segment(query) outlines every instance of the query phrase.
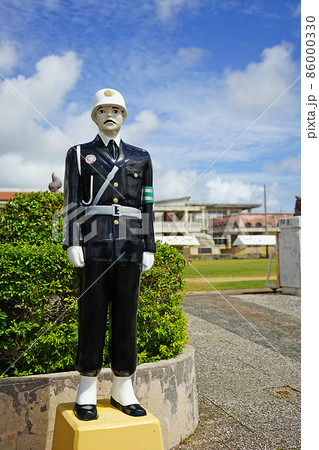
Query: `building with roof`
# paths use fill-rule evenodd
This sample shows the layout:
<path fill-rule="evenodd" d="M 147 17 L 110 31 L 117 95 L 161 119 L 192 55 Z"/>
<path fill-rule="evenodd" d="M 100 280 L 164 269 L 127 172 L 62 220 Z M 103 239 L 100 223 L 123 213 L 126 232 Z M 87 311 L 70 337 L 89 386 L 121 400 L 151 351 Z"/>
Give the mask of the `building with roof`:
<path fill-rule="evenodd" d="M 252 212 L 251 210 L 261 206 L 261 204 L 250 204 L 190 203 L 190 197 L 183 197 L 159 201 L 156 201 L 154 205 L 154 215 L 155 219 L 154 224 L 156 239 L 170 244 L 178 248 L 185 256 L 212 255 L 216 255 L 220 254 L 220 249 L 209 232 L 209 225 L 212 219 L 227 215 L 240 214 L 244 211 Z"/>
<path fill-rule="evenodd" d="M 252 255 L 253 253 L 263 255 L 267 255 L 270 249 L 274 248 L 276 244 L 276 237 L 279 231 L 278 223 L 280 219 L 293 216 L 293 213 L 267 213 L 267 222 L 265 214 L 261 213 L 239 213 L 211 219 L 209 223 L 209 228 L 208 232 L 213 238 L 215 243 L 220 249 L 224 253 L 230 252 L 236 255 Z"/>

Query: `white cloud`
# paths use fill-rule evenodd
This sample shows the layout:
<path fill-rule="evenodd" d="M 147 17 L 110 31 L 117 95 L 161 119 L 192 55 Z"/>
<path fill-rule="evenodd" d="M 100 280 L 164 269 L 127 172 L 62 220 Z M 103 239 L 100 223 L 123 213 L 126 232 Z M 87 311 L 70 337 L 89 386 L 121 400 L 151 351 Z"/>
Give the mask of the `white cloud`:
<path fill-rule="evenodd" d="M 267 210 L 273 212 L 292 212 L 293 208 L 295 195 L 299 194 L 298 186 L 293 179 L 282 179 L 275 175 L 270 177 L 265 177 L 262 172 L 253 173 L 249 172 L 241 174 L 235 173 L 219 174 L 214 170 L 210 171 L 202 176 L 200 172 L 191 169 L 185 170 L 181 170 L 168 168 L 165 164 L 159 164 L 155 161 L 153 164 L 154 168 L 154 187 L 155 201 L 183 197 L 191 197 L 190 201 L 194 203 L 249 203 L 262 205 L 254 211 L 263 211 L 264 206 L 264 184 L 266 184 L 267 194 Z M 289 198 L 290 202 L 286 203 Z"/>
<path fill-rule="evenodd" d="M 66 94 L 74 87 L 79 75 L 81 67 L 81 62 L 74 53 L 69 52 L 62 56 L 51 55 L 40 60 L 36 66 L 36 72 L 29 78 L 20 75 L 15 78 L 8 79 L 0 84 L 0 124 L 1 146 L 0 150 L 2 163 L 0 167 L 2 186 L 42 187 L 46 189 L 47 181 L 43 187 L 44 179 L 48 179 L 56 166 L 60 170 L 64 163 L 65 151 L 69 146 L 68 131 L 52 127 L 50 116 L 56 113 L 64 103 Z M 48 117 L 48 122 L 44 119 Z M 61 173 L 56 174 L 61 177 Z"/>
<path fill-rule="evenodd" d="M 191 197 L 191 202 L 199 203 L 203 202 L 208 203 L 263 203 L 263 186 L 253 181 L 249 181 L 249 174 L 241 179 L 239 174 L 231 174 L 218 175 L 216 171 L 212 170 L 203 175 L 199 172 L 191 169 L 185 170 L 172 169 L 168 168 L 164 165 L 154 164 L 155 172 L 154 176 L 155 184 L 155 201 L 164 199 L 186 197 Z M 269 195 L 269 202 L 273 207 L 278 207 L 278 203 L 272 192 Z M 261 175 L 259 172 L 259 180 Z"/>
<path fill-rule="evenodd" d="M 159 121 L 155 113 L 151 110 L 142 110 L 136 117 L 134 122 L 130 124 L 123 127 L 123 139 L 133 143 L 139 143 L 143 141 L 147 136 L 151 132 L 156 129 L 159 125 Z"/>
<path fill-rule="evenodd" d="M 197 175 L 196 171 L 190 169 L 188 170 L 183 170 L 171 169 L 166 165 L 160 166 L 154 163 L 155 172 L 154 176 L 155 186 L 155 201 L 158 200 L 175 198 L 192 195 L 188 192 L 184 193 L 194 181 L 196 181 L 198 175 Z"/>
<path fill-rule="evenodd" d="M 179 48 L 176 55 L 175 55 L 173 60 L 176 65 L 187 67 L 191 67 L 195 66 L 201 62 L 205 57 L 209 55 L 208 51 L 202 48 L 191 46 L 193 47 L 189 47 Z"/>
<path fill-rule="evenodd" d="M 63 180 L 63 168 L 62 159 L 58 162 L 24 158 L 22 155 L 6 154 L 1 156 L 0 155 L 1 178 L 1 182 L 2 186 L 6 186 L 16 188 L 40 188 L 46 190 L 51 180 L 51 175 L 53 171 Z"/>
<path fill-rule="evenodd" d="M 5 153 L 9 151 L 24 152 L 28 149 L 33 152 L 43 152 L 43 144 L 42 140 L 46 134 L 46 130 L 50 128 L 51 116 L 63 103 L 66 95 L 74 86 L 78 78 L 81 67 L 81 62 L 74 53 L 69 52 L 60 57 L 54 55 L 41 59 L 37 64 L 35 74 L 28 78 L 20 75 L 15 78 L 8 79 L 0 84 L 0 133 L 2 137 L 2 143 L 0 152 Z"/>
<path fill-rule="evenodd" d="M 44 7 L 51 11 L 57 10 L 60 4 L 60 0 L 44 0 Z"/>
<path fill-rule="evenodd" d="M 209 7 L 216 11 L 221 10 L 228 10 L 236 8 L 239 4 L 237 0 L 224 0 L 222 3 L 217 0 L 195 0 L 153 0 L 155 7 L 157 11 L 158 18 L 166 24 L 171 23 L 174 19 L 183 9 L 189 10 L 193 13 L 198 11 L 202 6 L 209 4 Z M 240 5 L 241 12 L 243 10 L 242 4 Z"/>
<path fill-rule="evenodd" d="M 0 48 L 0 70 L 1 72 L 10 73 L 12 69 L 16 64 L 18 59 L 18 55 L 15 47 L 13 43 L 6 41 L 5 41 L 1 43 Z"/>
<path fill-rule="evenodd" d="M 147 138 L 146 148 L 152 151 L 153 158 L 159 161 L 164 160 L 173 167 L 185 170 L 189 167 L 205 170 L 217 167 L 215 161 L 222 155 L 217 164 L 256 161 L 264 157 L 278 159 L 280 151 L 282 159 L 288 151 L 294 151 L 289 143 L 300 136 L 300 126 L 299 107 L 300 99 L 298 82 L 274 106 L 269 108 L 272 102 L 287 89 L 294 75 L 298 70 L 298 63 L 294 61 L 291 46 L 286 43 L 263 51 L 261 60 L 250 64 L 242 71 L 230 71 L 219 77 L 210 73 L 188 71 L 182 76 L 183 66 L 179 72 L 163 56 L 143 54 L 143 58 L 152 68 L 149 85 L 140 85 L 130 91 L 129 103 L 144 109 L 151 107 L 160 121 L 160 126 L 154 128 Z M 131 66 L 130 78 L 136 81 L 145 68 L 141 66 Z"/>
<path fill-rule="evenodd" d="M 154 0 L 156 7 L 158 15 L 161 20 L 166 22 L 173 18 L 173 16 L 177 14 L 182 8 L 192 6 L 193 1 L 191 0 Z"/>
<path fill-rule="evenodd" d="M 301 4 L 300 2 L 294 10 L 292 16 L 293 17 L 295 18 L 300 17 L 301 13 Z"/>
<path fill-rule="evenodd" d="M 21 94 L 24 95 L 35 108 L 44 115 L 51 112 L 62 104 L 66 95 L 74 86 L 81 71 L 82 63 L 74 52 L 67 52 L 62 56 L 52 55 L 42 58 L 36 65 L 36 73 L 31 77 L 27 79 L 21 76 L 11 82 Z"/>
<path fill-rule="evenodd" d="M 296 79 L 299 75 L 296 65 L 292 58 L 293 47 L 289 43 L 285 43 L 273 47 L 264 49 L 261 55 L 261 62 L 252 62 L 242 71 L 229 71 L 226 75 L 225 84 L 228 90 L 228 99 L 238 110 L 252 112 L 256 113 L 261 112 L 271 105 Z M 290 91 L 280 101 L 281 106 L 291 103 L 295 100 Z M 279 105 L 276 105 L 272 108 L 276 109 Z"/>
<path fill-rule="evenodd" d="M 261 186 L 249 183 L 245 183 L 238 179 L 234 179 L 230 181 L 224 180 L 219 176 L 214 176 L 212 180 L 207 182 L 206 186 L 208 190 L 208 201 L 220 203 L 252 203 L 256 202 L 256 199 L 261 197 L 263 190 Z"/>
<path fill-rule="evenodd" d="M 63 130 L 63 134 L 66 138 L 69 146 L 87 142 L 91 141 L 98 131 L 97 127 L 91 118 L 91 110 L 87 110 L 80 114 L 76 114 L 78 109 L 75 105 L 75 108 L 68 108 L 67 113 L 64 119 Z"/>
<path fill-rule="evenodd" d="M 296 174 L 296 175 L 300 174 L 301 170 L 301 159 L 300 155 L 298 155 L 294 157 L 288 157 L 276 162 L 272 161 L 265 161 L 263 165 L 264 170 L 267 172 L 271 172 L 275 174 Z"/>

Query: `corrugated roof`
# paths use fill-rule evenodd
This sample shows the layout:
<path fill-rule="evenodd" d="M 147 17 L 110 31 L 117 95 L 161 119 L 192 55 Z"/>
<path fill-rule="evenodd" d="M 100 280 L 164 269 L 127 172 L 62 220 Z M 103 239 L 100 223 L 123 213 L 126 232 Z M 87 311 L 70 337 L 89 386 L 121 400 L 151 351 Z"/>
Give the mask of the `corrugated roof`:
<path fill-rule="evenodd" d="M 195 236 L 187 235 L 183 235 L 185 236 L 156 236 L 156 240 L 158 240 L 164 243 L 166 243 L 173 246 L 194 246 L 192 245 L 198 246 L 200 245 L 198 240 L 197 240 Z"/>
<path fill-rule="evenodd" d="M 234 242 L 233 241 L 233 246 L 261 246 L 272 245 L 276 245 L 276 236 L 274 235 L 238 235 Z"/>

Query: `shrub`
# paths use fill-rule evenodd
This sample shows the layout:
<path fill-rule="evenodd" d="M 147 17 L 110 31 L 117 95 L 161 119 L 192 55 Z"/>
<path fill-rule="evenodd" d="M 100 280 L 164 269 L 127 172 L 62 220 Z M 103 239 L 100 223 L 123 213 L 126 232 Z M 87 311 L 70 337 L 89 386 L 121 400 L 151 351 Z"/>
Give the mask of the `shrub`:
<path fill-rule="evenodd" d="M 62 196 L 50 193 L 17 194 L 8 204 L 9 211 L 0 214 L 1 228 L 0 235 L 5 244 L 0 245 L 0 334 L 2 343 L 0 349 L 0 374 L 6 371 L 6 375 L 17 376 L 73 370 L 77 344 L 77 304 L 78 286 L 76 269 L 70 265 L 60 242 L 54 242 L 51 238 L 51 217 L 62 207 Z M 138 363 L 147 362 L 170 358 L 182 351 L 187 341 L 186 329 L 187 323 L 180 303 L 183 297 L 184 260 L 177 250 L 166 244 L 158 244 L 153 268 L 142 275 L 141 283 L 140 304 L 138 312 Z M 106 348 L 105 355 L 105 363 L 109 359 Z M 29 194 L 32 207 L 26 201 Z"/>
<path fill-rule="evenodd" d="M 138 346 L 139 350 L 138 359 L 139 363 L 154 361 L 161 359 L 167 359 L 180 353 L 185 346 L 187 339 L 187 322 L 181 305 L 184 295 L 183 289 L 184 285 L 184 260 L 177 250 L 167 244 L 159 244 L 158 242 L 154 265 L 151 270 L 144 273 L 141 280 L 141 293 L 137 319 L 138 337 Z"/>
<path fill-rule="evenodd" d="M 24 241 L 35 244 L 40 245 L 52 239 L 52 231 L 57 232 L 57 240 L 61 240 L 62 206 L 63 208 L 63 193 L 57 194 L 48 191 L 46 192 L 16 193 L 7 203 L 5 209 L 0 215 L 0 242 L 11 242 Z M 52 221 L 53 216 L 56 216 L 56 221 Z M 52 230 L 52 226 L 57 229 Z"/>
<path fill-rule="evenodd" d="M 77 302 L 73 300 L 77 292 L 77 279 L 73 267 L 68 263 L 66 255 L 61 246 L 49 242 L 40 246 L 22 243 L 18 244 L 4 244 L 0 246 L 0 308 L 2 312 L 0 319 L 1 346 L 0 351 L 0 370 L 2 374 L 32 343 L 32 348 L 17 362 L 9 373 L 13 375 L 28 375 L 34 373 L 43 373 L 64 370 L 73 370 L 74 366 L 72 354 L 76 350 L 77 330 Z"/>

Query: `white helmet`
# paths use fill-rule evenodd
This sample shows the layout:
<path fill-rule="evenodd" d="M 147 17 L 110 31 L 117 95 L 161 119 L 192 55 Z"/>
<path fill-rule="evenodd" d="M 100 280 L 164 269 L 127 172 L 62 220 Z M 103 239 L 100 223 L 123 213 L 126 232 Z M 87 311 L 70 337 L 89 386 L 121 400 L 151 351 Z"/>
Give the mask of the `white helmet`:
<path fill-rule="evenodd" d="M 91 118 L 95 123 L 95 113 L 98 107 L 102 105 L 113 105 L 118 106 L 124 110 L 124 120 L 127 116 L 126 106 L 124 99 L 121 93 L 113 89 L 102 89 L 97 91 L 94 96 L 92 102 L 92 107 Z"/>

